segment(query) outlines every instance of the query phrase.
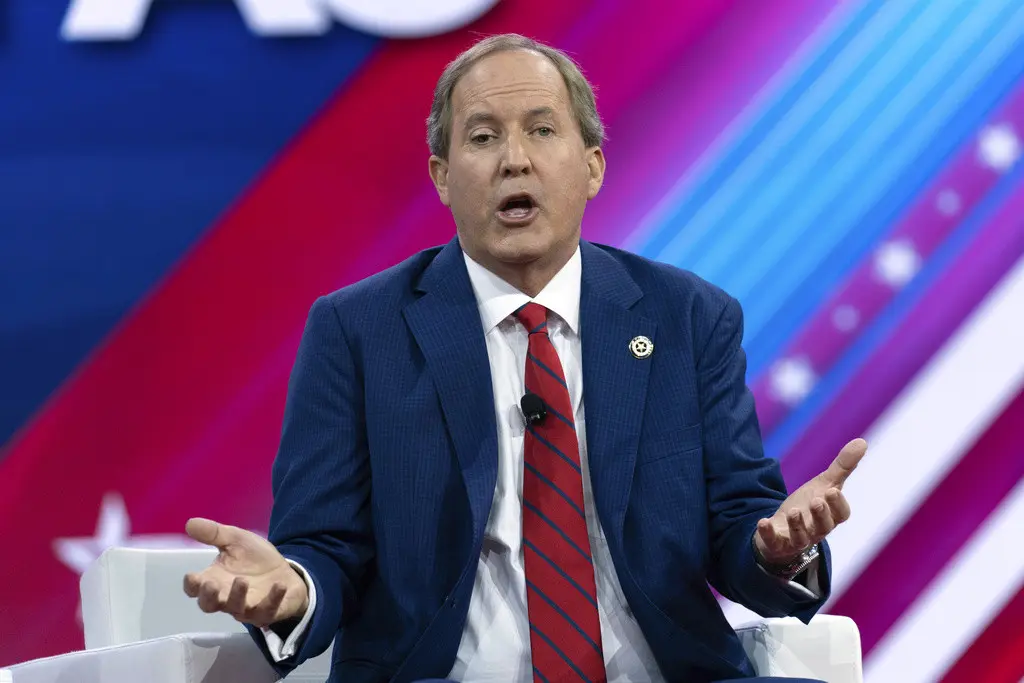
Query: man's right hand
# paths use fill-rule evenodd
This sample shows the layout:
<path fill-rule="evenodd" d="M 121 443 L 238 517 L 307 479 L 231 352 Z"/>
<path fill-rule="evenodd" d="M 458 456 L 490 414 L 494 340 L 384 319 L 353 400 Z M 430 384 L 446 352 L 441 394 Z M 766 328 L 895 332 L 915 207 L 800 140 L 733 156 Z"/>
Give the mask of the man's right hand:
<path fill-rule="evenodd" d="M 249 531 L 200 518 L 192 518 L 186 523 L 186 533 L 196 541 L 217 547 L 219 552 L 215 561 L 201 572 L 187 574 L 184 579 L 184 592 L 197 600 L 199 607 L 205 612 L 226 612 L 241 622 L 259 627 L 266 627 L 279 622 L 303 617 L 308 607 L 308 591 L 304 580 L 269 541 Z"/>

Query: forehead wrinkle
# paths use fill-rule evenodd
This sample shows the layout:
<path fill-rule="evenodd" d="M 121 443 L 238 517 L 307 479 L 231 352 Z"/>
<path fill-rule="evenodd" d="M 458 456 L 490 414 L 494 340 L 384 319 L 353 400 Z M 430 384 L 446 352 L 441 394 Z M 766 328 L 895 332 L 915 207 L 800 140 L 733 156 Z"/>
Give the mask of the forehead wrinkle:
<path fill-rule="evenodd" d="M 546 108 L 551 109 L 554 115 L 558 115 L 563 107 L 564 103 L 557 93 L 545 88 L 535 88 L 520 90 L 514 87 L 499 87 L 491 87 L 481 93 L 466 93 L 458 112 L 463 120 L 467 120 L 478 115 L 488 116 L 495 119 L 499 118 L 493 107 L 487 107 L 486 102 L 490 99 L 503 99 L 514 98 L 515 104 L 513 118 L 517 118 L 528 115 L 537 109 Z M 532 97 L 537 98 L 531 101 L 522 101 Z"/>
<path fill-rule="evenodd" d="M 559 88 L 546 83 L 537 83 L 537 79 L 524 79 L 515 81 L 497 84 L 485 83 L 467 86 L 465 94 L 467 99 L 473 99 L 512 94 L 545 95 L 559 98 L 561 93 Z"/>

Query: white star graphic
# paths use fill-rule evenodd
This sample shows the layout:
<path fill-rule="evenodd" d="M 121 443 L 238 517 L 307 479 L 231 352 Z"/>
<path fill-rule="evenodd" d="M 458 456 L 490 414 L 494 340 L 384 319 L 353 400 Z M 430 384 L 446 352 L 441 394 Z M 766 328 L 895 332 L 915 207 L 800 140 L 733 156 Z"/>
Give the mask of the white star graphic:
<path fill-rule="evenodd" d="M 980 132 L 978 143 L 978 156 L 981 163 L 998 172 L 1006 172 L 1013 166 L 1020 157 L 1022 152 L 1021 141 L 1011 125 L 1007 123 L 1003 123 L 987 127 Z"/>
<path fill-rule="evenodd" d="M 58 559 L 79 575 L 83 574 L 104 551 L 112 547 L 152 548 L 169 549 L 203 547 L 185 534 L 168 534 L 130 535 L 130 519 L 123 499 L 120 494 L 112 492 L 104 496 L 94 536 L 58 538 L 53 541 L 53 549 Z M 80 602 L 76 610 L 76 619 L 80 626 L 83 620 Z"/>
<path fill-rule="evenodd" d="M 921 258 L 912 244 L 906 240 L 900 240 L 884 243 L 877 251 L 874 258 L 874 266 L 876 275 L 885 283 L 894 288 L 899 288 L 905 285 L 917 274 L 921 266 Z"/>
<path fill-rule="evenodd" d="M 130 519 L 122 496 L 117 493 L 109 493 L 104 496 L 94 536 L 60 538 L 54 539 L 53 548 L 58 560 L 80 575 L 107 549 L 113 547 L 154 548 L 163 548 L 167 549 L 203 547 L 184 534 L 166 534 L 130 535 Z"/>
<path fill-rule="evenodd" d="M 816 382 L 817 378 L 808 360 L 804 358 L 783 358 L 774 365 L 770 372 L 770 381 L 772 392 L 779 400 L 791 406 L 799 403 L 809 394 Z"/>
<path fill-rule="evenodd" d="M 949 217 L 957 215 L 961 211 L 962 203 L 960 195 L 954 190 L 946 188 L 939 192 L 936 197 L 935 205 L 940 214 Z"/>
<path fill-rule="evenodd" d="M 835 328 L 843 332 L 849 332 L 855 329 L 859 325 L 860 319 L 860 311 L 855 307 L 849 304 L 845 304 L 834 308 L 831 319 Z"/>

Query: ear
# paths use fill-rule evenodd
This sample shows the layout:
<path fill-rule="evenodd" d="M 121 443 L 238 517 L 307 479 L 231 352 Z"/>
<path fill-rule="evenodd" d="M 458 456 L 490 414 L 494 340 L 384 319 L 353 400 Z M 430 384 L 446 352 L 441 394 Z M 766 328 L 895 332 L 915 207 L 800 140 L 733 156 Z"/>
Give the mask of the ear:
<path fill-rule="evenodd" d="M 586 158 L 589 171 L 588 192 L 588 200 L 593 198 L 597 195 L 603 184 L 603 180 L 606 166 L 606 160 L 600 147 L 591 147 L 586 152 Z"/>
<path fill-rule="evenodd" d="M 448 162 L 445 160 L 435 155 L 431 155 L 429 162 L 429 173 L 432 180 L 437 191 L 439 198 L 443 205 L 450 206 L 447 178 L 448 172 Z"/>

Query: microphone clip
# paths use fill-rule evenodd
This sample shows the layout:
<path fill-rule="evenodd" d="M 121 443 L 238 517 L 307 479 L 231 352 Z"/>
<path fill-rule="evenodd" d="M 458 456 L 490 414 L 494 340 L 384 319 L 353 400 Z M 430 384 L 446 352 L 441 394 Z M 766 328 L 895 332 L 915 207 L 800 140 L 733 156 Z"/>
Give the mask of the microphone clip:
<path fill-rule="evenodd" d="M 528 426 L 534 426 L 542 424 L 547 415 L 547 411 L 543 399 L 533 392 L 527 392 L 522 398 L 520 402 L 520 407 Z"/>

